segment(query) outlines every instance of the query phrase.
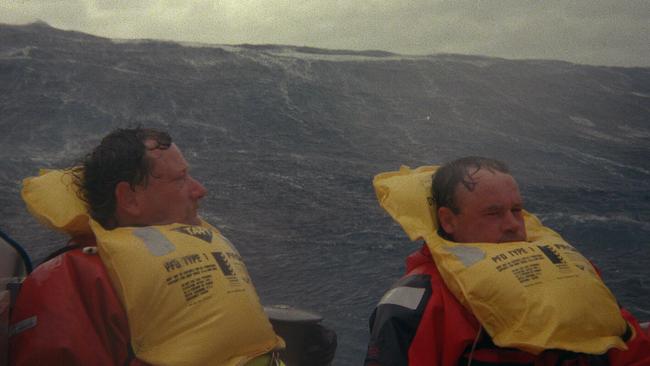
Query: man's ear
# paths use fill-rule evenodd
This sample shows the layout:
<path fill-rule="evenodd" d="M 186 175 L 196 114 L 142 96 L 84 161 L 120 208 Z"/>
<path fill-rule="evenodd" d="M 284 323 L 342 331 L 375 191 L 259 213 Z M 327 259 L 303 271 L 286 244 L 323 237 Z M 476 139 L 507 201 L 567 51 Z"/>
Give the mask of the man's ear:
<path fill-rule="evenodd" d="M 456 225 L 456 215 L 450 208 L 446 207 L 440 207 L 437 212 L 438 218 L 443 230 L 449 235 L 453 235 Z"/>
<path fill-rule="evenodd" d="M 136 193 L 131 187 L 129 183 L 122 181 L 117 184 L 115 189 L 116 205 L 116 211 L 117 215 L 137 216 L 140 211 L 137 198 Z"/>

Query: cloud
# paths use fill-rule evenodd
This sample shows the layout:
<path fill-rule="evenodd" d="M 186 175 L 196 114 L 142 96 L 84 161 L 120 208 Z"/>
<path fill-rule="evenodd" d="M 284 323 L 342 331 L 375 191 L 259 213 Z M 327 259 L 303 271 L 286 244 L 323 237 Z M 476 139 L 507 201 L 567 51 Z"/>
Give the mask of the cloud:
<path fill-rule="evenodd" d="M 87 16 L 87 9 L 85 0 L 36 1 L 30 0 L 18 0 L 14 1 L 8 1 L 0 3 L 0 21 L 6 23 L 18 24 L 30 22 L 40 19 L 46 21 L 52 25 L 57 24 L 61 26 L 66 25 L 79 25 L 84 24 Z"/>
<path fill-rule="evenodd" d="M 24 0 L 0 3 L 0 22 L 23 23 L 39 18 L 58 28 L 78 30 L 108 37 L 125 38 L 148 38 L 228 44 L 253 43 L 274 43 L 345 49 L 378 49 L 407 54 L 455 53 L 474 54 L 512 58 L 550 58 L 582 63 L 616 65 L 650 65 L 649 27 L 650 2 L 626 0 L 547 0 L 543 1 L 521 0 L 413 0 L 406 2 L 383 0 L 348 1 L 338 0 L 199 0 L 187 1 L 165 0 Z"/>

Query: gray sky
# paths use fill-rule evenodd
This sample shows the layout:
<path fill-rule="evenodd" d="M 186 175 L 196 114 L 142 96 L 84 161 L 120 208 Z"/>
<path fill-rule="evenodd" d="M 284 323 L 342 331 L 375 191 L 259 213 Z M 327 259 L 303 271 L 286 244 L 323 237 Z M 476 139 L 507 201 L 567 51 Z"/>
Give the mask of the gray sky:
<path fill-rule="evenodd" d="M 40 19 L 57 28 L 79 31 L 112 38 L 145 38 L 223 44 L 284 44 L 325 48 L 360 50 L 375 49 L 407 54 L 455 53 L 484 55 L 518 59 L 525 58 L 557 59 L 586 64 L 623 66 L 650 66 L 650 0 L 476 0 L 472 1 L 434 0 L 0 0 L 0 23 L 23 24 Z"/>

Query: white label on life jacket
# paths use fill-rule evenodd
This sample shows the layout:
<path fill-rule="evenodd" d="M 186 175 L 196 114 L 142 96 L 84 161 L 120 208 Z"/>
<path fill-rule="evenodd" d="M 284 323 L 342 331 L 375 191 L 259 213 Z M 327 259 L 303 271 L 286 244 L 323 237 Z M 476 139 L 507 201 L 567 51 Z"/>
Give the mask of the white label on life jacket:
<path fill-rule="evenodd" d="M 138 237 L 143 241 L 150 253 L 154 256 L 163 256 L 172 252 L 176 249 L 173 243 L 170 242 L 160 231 L 155 228 L 151 227 L 142 227 L 133 230 L 133 234 Z"/>
<path fill-rule="evenodd" d="M 396 287 L 387 292 L 382 298 L 379 303 L 378 306 L 386 304 L 391 304 L 401 306 L 412 310 L 416 310 L 421 301 L 425 292 L 425 288 L 401 287 Z"/>
<path fill-rule="evenodd" d="M 20 333 L 24 331 L 32 328 L 36 326 L 37 324 L 37 316 L 33 316 L 31 317 L 23 320 L 17 323 L 10 327 L 9 332 L 9 336 L 12 336 Z"/>

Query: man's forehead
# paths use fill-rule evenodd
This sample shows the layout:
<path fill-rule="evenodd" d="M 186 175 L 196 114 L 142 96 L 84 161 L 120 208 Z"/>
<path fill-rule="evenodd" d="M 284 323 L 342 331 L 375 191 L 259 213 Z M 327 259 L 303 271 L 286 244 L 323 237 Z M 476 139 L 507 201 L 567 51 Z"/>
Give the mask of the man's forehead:
<path fill-rule="evenodd" d="M 509 174 L 485 169 L 481 169 L 471 174 L 468 178 L 470 185 L 460 184 L 456 187 L 455 193 L 459 201 L 466 199 L 486 199 L 504 194 L 513 194 L 519 197 L 519 191 L 517 183 L 513 177 Z"/>
<path fill-rule="evenodd" d="M 164 149 L 159 148 L 161 144 L 157 141 L 152 139 L 144 140 L 144 144 L 147 151 L 147 155 L 150 157 L 155 158 L 160 157 L 163 152 L 172 149 L 176 148 L 174 149 L 178 150 L 178 148 L 175 143 L 171 143 L 169 146 Z"/>
<path fill-rule="evenodd" d="M 153 170 L 167 170 L 180 171 L 188 168 L 188 164 L 187 162 L 178 148 L 174 143 L 168 149 L 160 149 L 154 148 L 147 151 L 147 155 L 154 163 Z M 156 145 L 149 145 L 145 142 L 147 147 Z"/>
<path fill-rule="evenodd" d="M 484 168 L 480 169 L 469 173 L 466 179 L 471 182 L 472 182 L 477 186 L 483 183 L 483 186 L 490 185 L 496 186 L 517 184 L 514 178 L 511 174 Z"/>

